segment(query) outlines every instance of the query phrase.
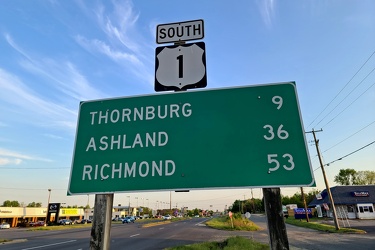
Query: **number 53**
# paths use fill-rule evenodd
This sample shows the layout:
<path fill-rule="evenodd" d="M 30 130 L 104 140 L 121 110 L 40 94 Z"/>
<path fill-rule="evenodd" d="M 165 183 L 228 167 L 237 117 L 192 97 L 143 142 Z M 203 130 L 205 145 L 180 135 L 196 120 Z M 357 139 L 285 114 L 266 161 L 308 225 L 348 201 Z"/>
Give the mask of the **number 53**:
<path fill-rule="evenodd" d="M 278 155 L 276 154 L 269 154 L 268 157 L 268 163 L 271 164 L 275 164 L 275 166 L 271 168 L 269 168 L 269 171 L 276 171 L 280 166 L 280 164 L 278 160 L 277 159 Z M 294 169 L 295 165 L 293 161 L 293 156 L 287 153 L 282 156 L 284 158 L 288 158 L 288 163 L 290 164 L 289 166 L 283 165 L 284 168 L 289 171 Z"/>

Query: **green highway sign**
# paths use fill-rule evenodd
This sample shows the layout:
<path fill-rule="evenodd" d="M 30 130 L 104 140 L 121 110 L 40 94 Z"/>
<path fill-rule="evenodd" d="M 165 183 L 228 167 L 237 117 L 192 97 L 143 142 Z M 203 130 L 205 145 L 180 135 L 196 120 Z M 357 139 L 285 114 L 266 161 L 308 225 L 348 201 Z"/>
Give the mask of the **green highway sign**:
<path fill-rule="evenodd" d="M 81 102 L 76 137 L 68 194 L 109 193 L 118 192 L 172 190 L 233 188 L 256 187 L 310 186 L 314 184 L 314 180 L 306 143 L 297 96 L 295 82 L 251 86 L 157 94 L 150 95 L 89 101 Z"/>

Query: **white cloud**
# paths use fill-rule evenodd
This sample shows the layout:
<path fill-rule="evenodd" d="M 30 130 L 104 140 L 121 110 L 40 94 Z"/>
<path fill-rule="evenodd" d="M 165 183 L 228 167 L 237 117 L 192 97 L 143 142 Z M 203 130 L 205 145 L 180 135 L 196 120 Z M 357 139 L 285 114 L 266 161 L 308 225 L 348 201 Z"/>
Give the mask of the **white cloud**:
<path fill-rule="evenodd" d="M 76 116 L 76 112 L 68 109 L 64 107 L 51 102 L 49 102 L 40 97 L 31 89 L 22 82 L 18 77 L 14 76 L 0 68 L 0 94 L 1 100 L 11 104 L 16 107 L 19 107 L 23 109 L 22 113 L 30 113 L 42 115 L 44 116 L 43 121 L 53 120 L 57 121 L 62 119 L 67 120 L 65 119 L 71 120 L 73 116 Z"/>
<path fill-rule="evenodd" d="M 275 6 L 276 2 L 273 0 L 261 0 L 257 2 L 259 7 L 260 11 L 263 21 L 268 28 L 272 27 L 272 23 L 274 18 Z"/>
<path fill-rule="evenodd" d="M 79 44 L 87 50 L 91 52 L 95 52 L 97 51 L 107 56 L 113 60 L 115 61 L 119 61 L 123 60 L 128 61 L 131 63 L 140 65 L 141 63 L 138 58 L 134 55 L 116 50 L 104 42 L 96 39 L 92 40 L 88 40 L 82 36 L 78 35 L 75 38 L 77 43 Z"/>
<path fill-rule="evenodd" d="M 4 158 L 0 158 L 0 166 L 5 165 L 18 165 L 22 163 L 22 160 L 20 159 L 14 159 Z"/>
<path fill-rule="evenodd" d="M 20 63 L 25 69 L 34 74 L 48 79 L 49 86 L 63 92 L 70 97 L 78 101 L 103 98 L 104 94 L 92 87 L 86 79 L 77 69 L 74 64 L 68 61 L 63 62 L 49 59 L 50 58 L 40 59 L 26 53 L 12 38 L 9 34 L 5 34 L 5 37 L 9 44 L 13 48 L 25 58 Z"/>
<path fill-rule="evenodd" d="M 44 136 L 49 138 L 56 139 L 63 139 L 63 137 L 51 134 L 44 134 Z"/>
<path fill-rule="evenodd" d="M 0 165 L 11 164 L 19 164 L 24 160 L 31 160 L 48 162 L 52 162 L 52 160 L 44 158 L 37 157 L 24 154 L 12 151 L 2 148 L 0 148 L 0 156 L 2 156 L 0 159 Z"/>
<path fill-rule="evenodd" d="M 123 1 L 119 2 L 117 1 L 113 1 L 113 12 L 107 14 L 105 9 L 102 5 L 95 12 L 98 22 L 101 28 L 107 35 L 110 39 L 115 39 L 131 51 L 136 52 L 139 50 L 139 44 L 135 40 L 131 38 L 135 33 L 134 29 L 137 21 L 139 17 L 139 14 L 134 13 L 132 1 Z"/>
<path fill-rule="evenodd" d="M 85 77 L 79 71 L 74 64 L 68 61 L 62 62 L 55 60 L 38 58 L 24 51 L 12 38 L 9 34 L 4 34 L 5 38 L 9 45 L 23 57 L 19 64 L 30 73 L 47 80 L 33 84 L 0 68 L 0 100 L 9 104 L 12 109 L 21 115 L 30 115 L 30 121 L 43 127 L 50 126 L 66 129 L 70 131 L 74 131 L 76 126 L 77 112 L 79 101 L 105 98 L 107 95 L 92 87 Z M 43 95 L 39 89 L 44 89 L 49 88 L 48 95 Z M 20 107 L 20 111 L 15 109 Z"/>
<path fill-rule="evenodd" d="M 137 24 L 140 14 L 135 12 L 131 1 L 112 1 L 112 8 L 102 5 L 98 5 L 94 11 L 94 17 L 102 33 L 95 38 L 88 38 L 82 34 L 74 36 L 77 43 L 92 54 L 101 54 L 106 56 L 131 72 L 137 77 L 148 83 L 153 84 L 153 74 L 152 65 L 154 61 L 150 59 L 150 52 L 153 56 L 153 48 L 149 46 L 149 42 L 144 42 L 144 39 L 139 31 Z M 92 18 L 90 8 L 80 4 L 80 6 L 85 14 Z"/>

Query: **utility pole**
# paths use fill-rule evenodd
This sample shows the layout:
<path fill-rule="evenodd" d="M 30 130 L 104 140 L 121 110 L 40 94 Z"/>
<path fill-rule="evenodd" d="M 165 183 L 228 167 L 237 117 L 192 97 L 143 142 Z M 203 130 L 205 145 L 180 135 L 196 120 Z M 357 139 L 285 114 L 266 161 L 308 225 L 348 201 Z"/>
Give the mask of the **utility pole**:
<path fill-rule="evenodd" d="M 252 204 L 252 208 L 253 208 L 252 212 L 255 213 L 255 206 L 254 202 L 253 189 L 251 189 L 251 193 L 252 199 L 251 197 Z"/>
<path fill-rule="evenodd" d="M 170 203 L 170 208 L 168 209 L 172 210 L 172 199 L 171 190 L 170 193 L 170 200 L 169 205 Z"/>
<path fill-rule="evenodd" d="M 335 206 L 333 198 L 331 192 L 330 188 L 326 175 L 323 162 L 322 160 L 320 151 L 318 143 L 319 143 L 319 139 L 318 141 L 316 138 L 315 132 L 320 132 L 323 130 L 321 129 L 317 131 L 313 130 L 305 133 L 312 133 L 314 138 L 316 148 L 319 160 L 323 175 L 326 187 L 327 192 L 331 203 L 333 215 L 334 222 L 336 230 L 339 230 L 340 228 L 337 218 L 337 215 Z"/>

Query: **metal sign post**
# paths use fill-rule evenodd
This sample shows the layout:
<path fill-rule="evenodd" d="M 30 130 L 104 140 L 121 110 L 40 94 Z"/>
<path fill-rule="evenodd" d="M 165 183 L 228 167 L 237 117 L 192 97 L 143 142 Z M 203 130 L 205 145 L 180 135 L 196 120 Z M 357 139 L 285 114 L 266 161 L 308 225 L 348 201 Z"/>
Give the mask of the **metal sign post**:
<path fill-rule="evenodd" d="M 95 194 L 95 204 L 94 215 L 91 233 L 90 246 L 90 250 L 110 250 L 110 233 L 111 225 L 112 213 L 114 194 Z"/>
<path fill-rule="evenodd" d="M 280 250 L 289 249 L 289 245 L 286 228 L 283 215 L 281 199 L 280 188 L 263 188 L 264 203 L 267 220 L 267 225 L 269 233 L 270 243 L 270 250 Z"/>

